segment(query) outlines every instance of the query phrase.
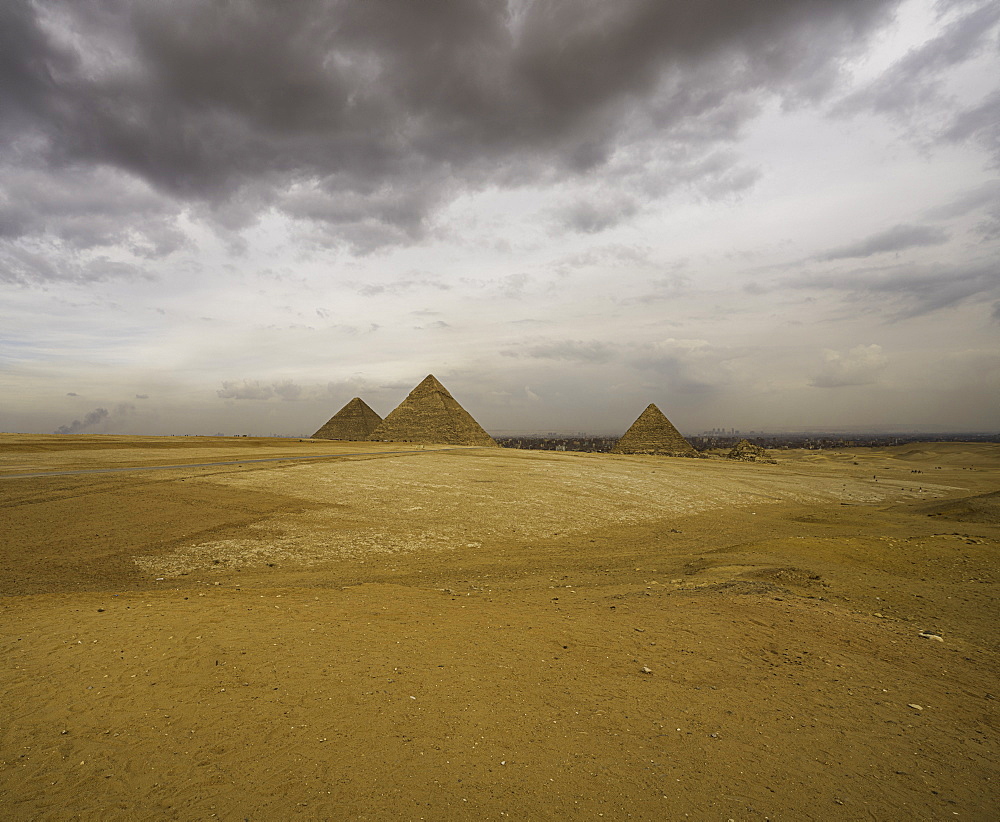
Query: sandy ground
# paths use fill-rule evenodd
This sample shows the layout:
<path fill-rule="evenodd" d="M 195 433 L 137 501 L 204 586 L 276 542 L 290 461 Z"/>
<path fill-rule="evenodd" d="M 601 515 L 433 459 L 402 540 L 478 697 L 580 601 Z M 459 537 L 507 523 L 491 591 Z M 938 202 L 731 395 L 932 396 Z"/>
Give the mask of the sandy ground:
<path fill-rule="evenodd" d="M 1000 536 L 1000 446 L 952 443 L 834 452 L 779 452 L 777 466 L 707 460 L 257 439 L 0 436 L 0 817 L 6 820 L 568 819 L 815 820 L 998 820 L 998 540 Z"/>

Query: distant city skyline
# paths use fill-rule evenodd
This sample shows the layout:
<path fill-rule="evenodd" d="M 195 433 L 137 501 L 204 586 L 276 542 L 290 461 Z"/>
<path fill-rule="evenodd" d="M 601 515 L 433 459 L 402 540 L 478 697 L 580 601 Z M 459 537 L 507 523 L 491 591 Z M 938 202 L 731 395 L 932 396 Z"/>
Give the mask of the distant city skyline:
<path fill-rule="evenodd" d="M 651 0 L 481 3 L 273 2 L 9 0 L 0 5 L 4 52 L 0 75 L 0 431 L 171 434 L 313 432 L 355 395 L 384 417 L 429 372 L 489 431 L 623 432 L 651 402 L 688 435 L 720 427 L 762 431 L 1000 431 L 1000 5 L 984 0 L 710 0 L 697 6 Z"/>

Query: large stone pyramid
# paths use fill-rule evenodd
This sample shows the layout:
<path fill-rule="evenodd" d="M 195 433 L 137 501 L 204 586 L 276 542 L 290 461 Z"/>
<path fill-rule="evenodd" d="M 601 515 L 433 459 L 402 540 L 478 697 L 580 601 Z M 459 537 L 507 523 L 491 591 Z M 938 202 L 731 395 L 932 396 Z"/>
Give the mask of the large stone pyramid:
<path fill-rule="evenodd" d="M 442 384 L 432 375 L 428 375 L 383 421 L 368 439 L 375 441 L 433 443 L 498 447 L 496 443 L 465 409 L 456 401 Z"/>
<path fill-rule="evenodd" d="M 382 421 L 381 417 L 360 398 L 356 397 L 351 400 L 314 434 L 312 438 L 359 441 L 367 440 L 369 436 Z"/>
<path fill-rule="evenodd" d="M 654 455 L 696 457 L 700 456 L 690 443 L 684 438 L 656 406 L 651 403 L 643 412 L 618 442 L 612 452 L 619 454 L 650 454 Z"/>

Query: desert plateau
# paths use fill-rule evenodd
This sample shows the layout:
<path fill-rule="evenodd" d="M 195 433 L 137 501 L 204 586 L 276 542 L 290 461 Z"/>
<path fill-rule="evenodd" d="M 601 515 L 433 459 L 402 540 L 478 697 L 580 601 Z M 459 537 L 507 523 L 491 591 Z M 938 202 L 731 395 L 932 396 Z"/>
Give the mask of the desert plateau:
<path fill-rule="evenodd" d="M 0 701 L 0 816 L 6 820 L 626 820 L 997 820 L 998 805 L 1000 445 L 922 442 L 899 447 L 773 452 L 777 463 L 386 443 L 253 438 L 56 436 L 0 434 Z"/>

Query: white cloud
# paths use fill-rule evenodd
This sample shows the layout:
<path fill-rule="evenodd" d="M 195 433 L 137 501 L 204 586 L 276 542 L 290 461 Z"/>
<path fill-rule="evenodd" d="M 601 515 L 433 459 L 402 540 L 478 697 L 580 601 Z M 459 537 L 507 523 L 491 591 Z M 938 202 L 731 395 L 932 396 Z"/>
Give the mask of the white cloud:
<path fill-rule="evenodd" d="M 883 354 L 881 346 L 875 344 L 855 346 L 846 352 L 842 352 L 826 349 L 822 353 L 823 365 L 810 384 L 815 387 L 828 388 L 868 385 L 876 383 L 889 362 L 889 358 Z"/>

